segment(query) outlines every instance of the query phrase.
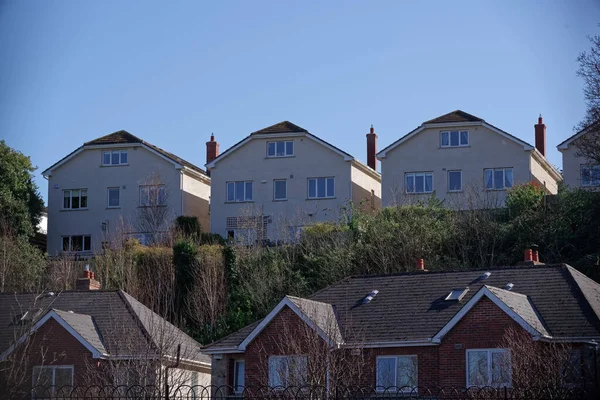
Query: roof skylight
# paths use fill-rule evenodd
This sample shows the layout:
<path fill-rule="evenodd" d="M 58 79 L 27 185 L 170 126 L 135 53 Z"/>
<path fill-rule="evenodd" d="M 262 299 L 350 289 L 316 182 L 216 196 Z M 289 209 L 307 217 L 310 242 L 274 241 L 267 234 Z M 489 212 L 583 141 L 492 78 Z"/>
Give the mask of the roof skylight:
<path fill-rule="evenodd" d="M 362 303 L 365 304 L 371 302 L 376 296 L 379 292 L 378 290 L 373 290 L 363 299 Z"/>
<path fill-rule="evenodd" d="M 452 289 L 450 293 L 446 296 L 445 300 L 448 301 L 460 301 L 466 294 L 469 290 L 468 286 L 467 288 Z"/>

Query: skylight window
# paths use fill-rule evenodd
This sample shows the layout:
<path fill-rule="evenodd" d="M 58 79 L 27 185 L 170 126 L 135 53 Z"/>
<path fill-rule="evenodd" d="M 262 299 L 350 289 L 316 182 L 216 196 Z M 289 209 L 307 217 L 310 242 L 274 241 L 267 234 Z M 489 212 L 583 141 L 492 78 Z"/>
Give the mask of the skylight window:
<path fill-rule="evenodd" d="M 515 286 L 514 285 L 513 283 L 507 283 L 504 289 L 508 291 L 513 290 L 511 289 Z"/>
<path fill-rule="evenodd" d="M 363 304 L 365 304 L 371 302 L 376 296 L 379 292 L 378 290 L 372 290 L 363 300 Z"/>
<path fill-rule="evenodd" d="M 481 277 L 482 280 L 489 278 L 491 276 L 491 272 L 485 272 Z"/>
<path fill-rule="evenodd" d="M 467 288 L 452 289 L 450 293 L 446 296 L 445 300 L 448 301 L 460 301 L 466 294 L 469 290 L 468 286 Z"/>

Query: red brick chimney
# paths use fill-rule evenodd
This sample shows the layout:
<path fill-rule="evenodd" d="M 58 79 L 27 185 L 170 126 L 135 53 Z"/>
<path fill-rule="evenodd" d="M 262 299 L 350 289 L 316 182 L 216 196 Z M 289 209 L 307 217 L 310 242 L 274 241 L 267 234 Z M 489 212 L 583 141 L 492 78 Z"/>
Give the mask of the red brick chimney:
<path fill-rule="evenodd" d="M 428 271 L 425 268 L 424 263 L 424 259 L 422 258 L 418 258 L 416 264 L 416 270 L 419 271 Z"/>
<path fill-rule="evenodd" d="M 100 290 L 101 286 L 99 281 L 95 280 L 95 274 L 89 270 L 89 265 L 86 265 L 83 273 L 82 277 L 78 278 L 76 282 L 76 290 L 80 291 L 95 290 Z"/>
<path fill-rule="evenodd" d="M 546 145 L 546 126 L 543 122 L 541 114 L 538 119 L 538 124 L 534 125 L 535 129 L 535 146 L 540 153 L 545 157 Z"/>
<path fill-rule="evenodd" d="M 219 153 L 219 146 L 218 142 L 215 141 L 214 134 L 211 134 L 210 142 L 206 142 L 206 162 L 207 164 L 211 162 L 218 157 Z"/>
<path fill-rule="evenodd" d="M 376 157 L 377 151 L 377 140 L 378 136 L 375 134 L 373 126 L 371 124 L 370 131 L 366 136 L 367 138 L 367 165 L 374 170 L 377 170 L 377 161 Z"/>

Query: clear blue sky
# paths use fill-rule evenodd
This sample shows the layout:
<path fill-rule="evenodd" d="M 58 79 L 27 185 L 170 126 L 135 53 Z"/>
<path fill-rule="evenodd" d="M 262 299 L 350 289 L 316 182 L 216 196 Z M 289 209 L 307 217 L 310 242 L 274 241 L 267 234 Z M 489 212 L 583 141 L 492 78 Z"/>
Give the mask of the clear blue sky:
<path fill-rule="evenodd" d="M 590 47 L 585 35 L 599 33 L 600 0 L 498 1 L 196 1 L 182 2 L 120 1 L 30 1 L 0 0 L 0 135 L 11 146 L 30 156 L 38 168 L 36 180 L 45 198 L 48 185 L 39 173 L 84 142 L 123 128 L 202 167 L 205 160 L 205 143 L 213 131 L 223 151 L 253 131 L 287 119 L 366 161 L 365 136 L 371 123 L 379 135 L 380 149 L 426 120 L 456 109 L 467 111 L 533 144 L 533 125 L 541 112 L 548 127 L 548 159 L 560 168 L 561 158 L 554 146 L 572 134 L 572 129 L 585 112 L 581 80 L 575 76 L 577 55 Z"/>

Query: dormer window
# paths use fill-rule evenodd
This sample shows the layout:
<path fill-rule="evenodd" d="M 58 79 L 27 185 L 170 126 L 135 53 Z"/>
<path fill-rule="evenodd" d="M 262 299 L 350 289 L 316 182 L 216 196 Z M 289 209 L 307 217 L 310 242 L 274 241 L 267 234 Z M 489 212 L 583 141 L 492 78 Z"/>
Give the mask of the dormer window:
<path fill-rule="evenodd" d="M 116 150 L 112 151 L 103 151 L 103 165 L 105 166 L 120 165 L 124 165 L 128 164 L 128 152 L 125 150 Z"/>
<path fill-rule="evenodd" d="M 274 142 L 267 142 L 267 157 L 271 158 L 282 157 L 289 157 L 294 155 L 294 141 L 276 141 Z"/>
<path fill-rule="evenodd" d="M 440 145 L 442 148 L 449 147 L 460 147 L 469 146 L 469 131 L 441 131 L 440 134 Z"/>

